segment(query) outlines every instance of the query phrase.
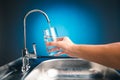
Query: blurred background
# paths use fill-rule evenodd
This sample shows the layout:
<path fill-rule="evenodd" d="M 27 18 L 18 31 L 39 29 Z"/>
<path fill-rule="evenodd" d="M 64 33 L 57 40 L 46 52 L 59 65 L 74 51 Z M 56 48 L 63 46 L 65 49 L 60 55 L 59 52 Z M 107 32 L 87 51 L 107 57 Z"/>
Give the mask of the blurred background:
<path fill-rule="evenodd" d="M 51 25 L 56 28 L 58 37 L 65 36 L 69 36 L 72 40 L 74 43 L 81 44 L 104 44 L 109 43 L 116 42 L 120 41 L 120 27 L 119 22 L 120 18 L 119 13 L 120 15 L 120 5 L 119 7 L 120 1 L 118 0 L 0 0 L 0 66 L 5 64 L 18 58 L 22 56 L 23 42 L 23 19 L 26 13 L 31 10 L 34 9 L 40 9 L 46 12 L 49 17 L 51 21 Z M 37 49 L 37 55 L 41 56 L 43 55 L 47 55 L 46 49 L 44 41 L 43 32 L 48 26 L 45 17 L 41 14 L 37 13 L 33 13 L 27 17 L 27 47 L 29 51 L 32 51 L 32 42 L 36 43 Z"/>

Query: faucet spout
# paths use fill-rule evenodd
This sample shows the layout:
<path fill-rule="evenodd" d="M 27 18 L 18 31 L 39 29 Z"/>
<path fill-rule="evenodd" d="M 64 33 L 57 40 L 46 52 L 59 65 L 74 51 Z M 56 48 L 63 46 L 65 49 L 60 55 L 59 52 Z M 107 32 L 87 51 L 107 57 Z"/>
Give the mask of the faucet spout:
<path fill-rule="evenodd" d="M 47 21 L 48 25 L 50 25 L 50 21 L 48 16 L 47 15 L 44 11 L 37 9 L 35 9 L 30 11 L 25 15 L 24 20 L 24 49 L 22 51 L 22 72 L 24 73 L 29 70 L 30 67 L 29 62 L 29 58 L 36 58 L 36 47 L 34 43 L 33 46 L 33 52 L 31 55 L 28 51 L 26 45 L 26 20 L 29 15 L 34 12 L 38 12 L 44 15 Z"/>
<path fill-rule="evenodd" d="M 25 15 L 24 20 L 24 48 L 26 48 L 26 20 L 29 15 L 34 12 L 38 12 L 44 15 L 46 19 L 48 24 L 50 24 L 50 20 L 46 13 L 44 11 L 37 9 L 35 9 L 30 11 Z"/>

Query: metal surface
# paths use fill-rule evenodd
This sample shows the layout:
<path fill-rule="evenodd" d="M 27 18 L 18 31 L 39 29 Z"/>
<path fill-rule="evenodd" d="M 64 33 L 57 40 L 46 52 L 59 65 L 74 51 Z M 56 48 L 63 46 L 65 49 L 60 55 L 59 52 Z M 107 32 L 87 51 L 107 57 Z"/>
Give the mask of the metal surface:
<path fill-rule="evenodd" d="M 109 80 L 111 79 L 107 79 L 106 76 L 108 68 L 104 66 L 91 62 L 84 60 L 75 58 L 73 59 L 56 59 L 45 61 L 37 66 L 25 79 L 26 80 Z"/>
<path fill-rule="evenodd" d="M 23 56 L 22 60 L 23 64 L 21 69 L 23 73 L 26 73 L 29 69 L 30 67 L 29 62 L 29 58 L 36 58 L 36 47 L 34 43 L 33 45 L 33 51 L 34 51 L 31 55 L 28 51 L 26 45 L 26 20 L 29 15 L 34 12 L 38 12 L 44 15 L 47 21 L 48 25 L 50 25 L 50 21 L 47 15 L 44 11 L 37 9 L 35 9 L 30 11 L 25 15 L 24 20 L 24 48 L 22 52 L 22 58 Z"/>
<path fill-rule="evenodd" d="M 22 58 L 20 58 L 5 65 L 0 67 L 0 80 L 120 80 L 120 75 L 116 70 L 102 66 L 98 64 L 91 62 L 80 59 L 72 58 L 50 58 L 46 57 L 42 58 L 41 57 L 37 59 L 33 60 L 35 59 L 30 60 L 31 65 L 31 69 L 30 67 L 29 71 L 25 74 L 24 75 L 21 71 L 22 62 Z"/>
<path fill-rule="evenodd" d="M 24 48 L 26 48 L 26 20 L 27 18 L 31 13 L 38 12 L 44 15 L 48 23 L 48 26 L 50 24 L 50 20 L 46 13 L 44 11 L 37 9 L 35 9 L 30 11 L 25 15 L 24 20 Z"/>

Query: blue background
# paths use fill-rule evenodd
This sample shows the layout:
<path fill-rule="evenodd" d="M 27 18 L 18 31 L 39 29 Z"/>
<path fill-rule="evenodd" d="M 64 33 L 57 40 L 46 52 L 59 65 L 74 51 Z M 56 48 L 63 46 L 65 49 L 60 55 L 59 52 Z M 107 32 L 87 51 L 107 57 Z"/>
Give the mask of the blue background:
<path fill-rule="evenodd" d="M 1 10 L 0 17 L 0 65 L 2 65 L 22 56 L 21 53 L 23 46 L 23 19 L 26 13 L 31 10 L 34 9 L 40 9 L 46 12 L 49 17 L 51 21 L 51 25 L 56 28 L 57 33 L 59 37 L 65 36 L 69 36 L 74 43 L 79 44 L 102 44 L 120 41 L 120 37 L 119 16 L 119 0 L 19 0 L 5 1 L 5 0 L 0 2 L 0 12 Z M 27 47 L 29 51 L 33 51 L 32 47 L 32 43 L 35 42 L 37 47 L 37 55 L 41 56 L 42 55 L 47 55 L 46 48 L 44 41 L 43 32 L 44 29 L 48 28 L 48 25 L 45 18 L 42 14 L 37 13 L 33 13 L 27 17 Z"/>

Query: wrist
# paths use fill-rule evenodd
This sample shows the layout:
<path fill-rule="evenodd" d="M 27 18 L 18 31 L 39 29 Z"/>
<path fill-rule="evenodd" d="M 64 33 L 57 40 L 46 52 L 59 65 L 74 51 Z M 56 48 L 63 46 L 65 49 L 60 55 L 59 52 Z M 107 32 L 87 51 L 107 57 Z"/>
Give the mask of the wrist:
<path fill-rule="evenodd" d="M 75 53 L 77 46 L 77 44 L 72 44 L 69 49 L 70 54 L 71 53 Z"/>

